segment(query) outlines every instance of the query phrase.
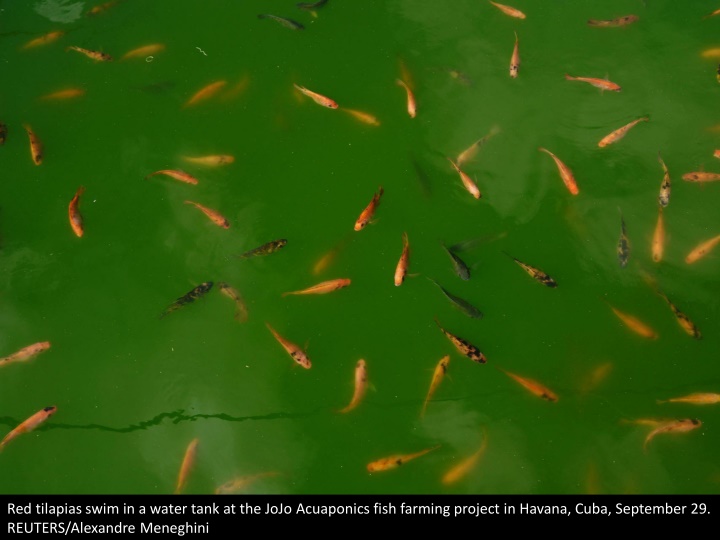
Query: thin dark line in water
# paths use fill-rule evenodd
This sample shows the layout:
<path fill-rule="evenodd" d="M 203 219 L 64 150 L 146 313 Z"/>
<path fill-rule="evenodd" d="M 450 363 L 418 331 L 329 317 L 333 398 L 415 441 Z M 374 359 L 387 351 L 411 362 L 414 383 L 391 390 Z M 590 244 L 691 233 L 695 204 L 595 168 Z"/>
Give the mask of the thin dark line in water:
<path fill-rule="evenodd" d="M 234 422 L 304 418 L 316 414 L 320 409 L 304 413 L 286 413 L 282 412 L 263 415 L 245 416 L 233 416 L 225 413 L 185 415 L 184 410 L 162 413 L 149 420 L 119 428 L 98 424 L 87 424 L 83 425 L 77 424 L 51 423 L 39 427 L 34 431 L 40 431 L 56 429 L 65 429 L 69 430 L 78 429 L 106 431 L 120 433 L 127 433 L 142 430 L 162 424 L 166 418 L 172 419 L 173 424 L 201 419 L 216 419 Z M 0 417 L 0 424 L 12 427 L 18 426 L 22 422 L 10 417 Z"/>

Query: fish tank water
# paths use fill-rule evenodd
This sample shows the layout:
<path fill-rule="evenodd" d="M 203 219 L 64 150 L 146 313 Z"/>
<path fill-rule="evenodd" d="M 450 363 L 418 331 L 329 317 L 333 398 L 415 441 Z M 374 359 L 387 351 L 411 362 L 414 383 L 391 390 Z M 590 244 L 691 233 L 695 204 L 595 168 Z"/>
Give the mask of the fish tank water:
<path fill-rule="evenodd" d="M 717 112 L 720 17 L 711 3 L 664 0 L 487 1 L 333 0 L 303 7 L 294 2 L 4 0 L 0 2 L 1 121 L 0 267 L 0 492 L 8 494 L 143 494 L 231 492 L 253 494 L 708 494 L 720 492 L 720 260 L 719 179 L 720 116 Z"/>

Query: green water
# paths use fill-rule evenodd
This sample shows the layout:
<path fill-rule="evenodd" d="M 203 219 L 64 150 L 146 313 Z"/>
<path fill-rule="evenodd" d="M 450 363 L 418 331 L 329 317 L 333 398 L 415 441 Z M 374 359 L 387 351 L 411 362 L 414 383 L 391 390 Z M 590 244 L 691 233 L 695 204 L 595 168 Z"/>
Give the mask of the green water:
<path fill-rule="evenodd" d="M 528 18 L 515 20 L 483 1 L 331 0 L 313 16 L 291 2 L 124 1 L 95 17 L 84 16 L 94 3 L 54 0 L 0 1 L 0 120 L 8 126 L 7 142 L 0 149 L 0 357 L 46 339 L 52 348 L 28 362 L 5 365 L 0 372 L 0 432 L 2 436 L 41 408 L 55 404 L 58 412 L 36 430 L 13 439 L 0 456 L 0 493 L 172 493 L 187 444 L 198 437 L 198 453 L 185 492 L 207 493 L 236 476 L 275 472 L 247 486 L 243 492 L 296 494 L 717 493 L 720 489 L 720 405 L 657 404 L 655 400 L 720 390 L 720 248 L 691 266 L 683 259 L 698 243 L 720 233 L 720 185 L 683 182 L 684 172 L 720 169 L 712 154 L 719 144 L 717 60 L 701 58 L 700 51 L 719 46 L 720 17 L 703 20 L 717 5 L 669 0 L 514 0 Z M 662 173 L 658 151 L 669 167 L 673 193 L 664 215 L 667 235 L 663 261 L 654 264 L 650 250 Z M 501 129 L 464 168 L 476 180 L 484 197 L 471 198 L 448 161 L 496 126 Z M 699 418 L 703 426 L 687 433 L 657 435 L 643 451 L 650 428 L 621 420 Z M 666 303 L 642 280 L 644 270 L 703 333 L 701 341 L 684 334 Z M 460 280 L 441 246 L 481 237 L 487 240 L 459 254 L 471 268 L 471 280 Z M 483 366 L 457 353 L 432 320 L 479 347 L 488 359 Z M 355 364 L 365 358 L 370 389 L 355 411 L 337 414 L 352 398 Z M 439 445 L 437 449 L 396 469 L 370 474 L 366 464 L 386 456 L 410 454 Z M 265 322 L 309 352 L 311 370 L 296 365 L 267 329 Z M 206 280 L 217 284 L 207 295 L 160 320 L 159 315 L 176 299 Z M 660 337 L 650 341 L 628 330 L 603 300 L 647 323 Z M 442 484 L 443 474 L 479 449 L 486 433 L 486 450 L 471 470 L 454 484 Z M 555 404 L 535 396 L 496 368 L 541 382 L 560 396 Z M 326 295 L 280 296 L 334 278 L 351 278 L 351 286 Z M 78 239 L 68 224 L 68 203 L 80 186 L 85 235 Z M 481 309 L 483 319 L 466 318 L 425 276 Z M 419 415 L 435 368 L 445 354 L 452 359 L 423 419 Z M 357 233 L 352 226 L 380 185 L 385 191 L 372 224 Z M 573 169 L 581 194 L 572 197 L 542 145 Z M 405 231 L 410 243 L 410 275 L 399 288 L 392 283 Z M 216 287 L 223 280 L 238 290 L 247 304 L 248 321 L 235 321 L 233 302 Z M 235 162 L 215 169 L 188 164 L 181 156 L 233 154 Z M 550 273 L 559 287 L 542 287 L 502 252 Z M 597 148 L 602 136 L 642 115 L 651 115 L 614 145 Z M 585 83 L 565 81 L 564 73 L 617 81 L 622 92 L 603 92 Z M 590 28 L 586 19 L 610 19 L 633 12 L 641 20 L 623 28 Z M 288 246 L 267 256 L 241 260 L 234 256 L 282 237 Z M 44 162 L 33 164 L 22 124 L 29 123 L 44 145 Z M 294 82 L 338 101 L 340 110 L 322 108 L 293 89 Z M 226 79 L 222 92 L 191 107 L 182 107 L 200 87 Z M 624 269 L 616 256 L 621 210 L 632 249 Z M 401 65 L 412 78 L 418 106 L 416 119 L 407 114 Z M 184 201 L 193 200 L 220 212 L 232 225 L 225 231 Z M 147 174 L 162 169 L 183 169 L 198 179 L 198 186 Z M 118 61 L 128 50 L 156 42 L 166 46 L 152 57 Z M 86 89 L 82 98 L 44 102 L 38 97 L 70 86 Z M 20 51 L 25 42 L 56 29 L 67 33 L 53 44 Z M 298 32 L 256 17 L 262 12 L 288 17 L 306 26 Z M 109 52 L 116 61 L 96 63 L 66 46 Z M 517 31 L 521 63 L 517 80 L 507 74 Z M 382 125 L 362 124 L 341 109 L 371 112 Z M 337 255 L 324 272 L 313 274 L 315 262 L 338 245 Z M 589 386 L 592 371 L 611 364 L 608 376 Z M 248 87 L 229 100 L 226 93 L 244 78 Z M 464 73 L 471 85 L 449 75 L 449 68 Z"/>

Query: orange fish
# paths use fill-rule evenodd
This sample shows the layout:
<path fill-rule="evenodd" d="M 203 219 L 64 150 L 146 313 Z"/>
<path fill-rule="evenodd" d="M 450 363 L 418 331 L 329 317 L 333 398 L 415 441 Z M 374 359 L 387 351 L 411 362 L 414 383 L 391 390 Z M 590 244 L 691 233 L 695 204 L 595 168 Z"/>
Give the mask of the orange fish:
<path fill-rule="evenodd" d="M 695 248 L 686 256 L 685 261 L 688 265 L 694 263 L 703 257 L 709 252 L 717 245 L 720 243 L 720 235 L 703 242 Z"/>
<path fill-rule="evenodd" d="M 641 122 L 649 121 L 649 116 L 645 116 L 635 120 L 621 127 L 609 134 L 599 141 L 598 146 L 602 148 L 607 146 L 623 138 L 632 127 Z"/>
<path fill-rule="evenodd" d="M 715 149 L 713 153 L 713 156 L 720 159 L 720 149 Z"/>
<path fill-rule="evenodd" d="M 599 88 L 604 91 L 606 90 L 611 91 L 620 91 L 621 87 L 615 83 L 612 82 L 606 79 L 593 78 L 579 77 L 575 77 L 565 74 L 566 80 L 587 82 L 588 83 Z"/>
<path fill-rule="evenodd" d="M 380 459 L 372 462 L 367 465 L 367 469 L 370 473 L 388 470 L 396 468 L 408 462 L 409 461 L 422 456 L 440 447 L 440 445 L 438 445 L 415 453 L 403 455 L 395 455 Z"/>
<path fill-rule="evenodd" d="M 510 76 L 515 79 L 518 76 L 520 61 L 518 46 L 518 37 L 515 31 L 515 43 L 510 63 Z"/>
<path fill-rule="evenodd" d="M 360 359 L 356 364 L 354 380 L 355 384 L 353 397 L 348 405 L 337 412 L 341 413 L 346 413 L 356 408 L 364 397 L 367 389 L 367 378 L 366 363 L 364 359 Z"/>
<path fill-rule="evenodd" d="M 592 390 L 600 384 L 609 374 L 612 370 L 613 364 L 608 361 L 597 366 L 592 370 L 582 386 L 582 392 L 586 393 Z"/>
<path fill-rule="evenodd" d="M 65 50 L 73 50 L 79 52 L 92 59 L 96 61 L 111 61 L 114 59 L 109 54 L 98 51 L 94 51 L 75 46 L 70 46 Z"/>
<path fill-rule="evenodd" d="M 48 340 L 43 342 L 39 342 L 28 346 L 10 355 L 0 359 L 0 367 L 7 365 L 13 362 L 26 361 L 32 358 L 38 354 L 50 348 L 51 344 Z"/>
<path fill-rule="evenodd" d="M 297 363 L 304 368 L 309 369 L 311 368 L 311 362 L 304 351 L 298 346 L 279 335 L 266 321 L 266 325 L 276 339 Z"/>
<path fill-rule="evenodd" d="M 716 9 L 716 10 L 709 14 L 703 17 L 703 19 L 706 19 L 717 15 L 720 14 L 720 9 Z"/>
<path fill-rule="evenodd" d="M 123 55 L 120 60 L 125 60 L 135 58 L 140 58 L 145 57 L 156 54 L 164 50 L 166 46 L 163 44 L 151 44 L 149 45 L 143 46 L 132 50 Z"/>
<path fill-rule="evenodd" d="M 329 98 L 320 94 L 311 91 L 304 87 L 294 84 L 294 87 L 305 95 L 311 98 L 318 104 L 325 107 L 332 109 L 337 109 L 338 105 L 336 102 Z"/>
<path fill-rule="evenodd" d="M 239 477 L 229 481 L 216 488 L 215 494 L 225 494 L 234 493 L 249 486 L 252 483 L 261 478 L 266 477 L 278 476 L 281 473 L 273 472 L 267 472 L 263 473 L 259 473 L 254 475 Z"/>
<path fill-rule="evenodd" d="M 654 330 L 635 317 L 621 311 L 610 305 L 610 307 L 615 314 L 629 329 L 645 338 L 652 339 L 657 339 L 658 335 Z"/>
<path fill-rule="evenodd" d="M 190 471 L 194 465 L 199 439 L 195 437 L 189 444 L 187 448 L 180 468 L 175 491 L 175 494 L 180 494 L 183 490 L 187 482 Z"/>
<path fill-rule="evenodd" d="M 403 250 L 400 258 L 397 264 L 394 277 L 394 282 L 396 286 L 400 286 L 403 282 L 406 276 L 408 268 L 409 262 L 409 242 L 407 232 L 403 232 Z"/>
<path fill-rule="evenodd" d="M 348 286 L 352 283 L 350 279 L 341 278 L 333 280 L 326 281 L 302 290 L 282 293 L 282 297 L 289 295 L 325 294 Z"/>
<path fill-rule="evenodd" d="M 202 88 L 193 95 L 182 107 L 188 107 L 196 104 L 200 102 L 208 99 L 214 95 L 223 87 L 228 83 L 224 80 L 220 80 L 211 83 Z"/>
<path fill-rule="evenodd" d="M 189 163 L 211 167 L 215 167 L 233 163 L 235 159 L 233 155 L 207 155 L 209 156 L 192 157 L 182 156 L 183 160 Z M 197 184 L 197 181 L 193 182 Z"/>
<path fill-rule="evenodd" d="M 94 16 L 100 14 L 105 11 L 114 6 L 120 2 L 120 0 L 112 0 L 96 6 L 95 6 L 88 11 L 86 15 L 89 16 Z"/>
<path fill-rule="evenodd" d="M 446 472 L 446 473 L 442 478 L 442 483 L 448 485 L 456 482 L 468 474 L 470 470 L 472 470 L 485 452 L 487 447 L 487 437 L 486 430 L 483 428 L 483 439 L 480 448 L 470 456 L 459 463 Z"/>
<path fill-rule="evenodd" d="M 665 236 L 664 218 L 663 216 L 662 205 L 658 209 L 658 220 L 654 231 L 652 243 L 652 257 L 654 262 L 661 262 L 664 250 Z"/>
<path fill-rule="evenodd" d="M 509 16 L 521 19 L 525 19 L 526 15 L 519 10 L 510 6 L 505 5 L 491 1 L 489 2 L 496 7 L 504 13 Z"/>
<path fill-rule="evenodd" d="M 246 90 L 249 85 L 250 79 L 246 73 L 239 81 L 220 98 L 222 102 L 227 102 L 232 100 L 236 98 L 242 94 Z"/>
<path fill-rule="evenodd" d="M 191 201 L 186 200 L 184 204 L 189 204 L 193 205 L 200 210 L 214 223 L 222 228 L 227 229 L 231 226 L 228 220 L 216 211 L 203 206 L 198 203 Z"/>
<path fill-rule="evenodd" d="M 191 184 L 195 185 L 198 184 L 198 180 L 192 176 L 185 172 L 180 170 L 160 170 L 145 176 L 146 179 L 153 176 L 162 174 L 185 183 Z"/>
<path fill-rule="evenodd" d="M 706 172 L 702 171 L 693 172 L 687 173 L 682 176 L 682 179 L 689 182 L 705 182 L 716 181 L 720 180 L 720 174 L 716 173 Z"/>
<path fill-rule="evenodd" d="M 465 340 L 448 332 L 442 327 L 437 319 L 434 319 L 437 325 L 443 333 L 453 344 L 460 353 L 469 358 L 475 362 L 482 364 L 486 364 L 486 357 L 478 348 Z"/>
<path fill-rule="evenodd" d="M 224 282 L 219 282 L 218 286 L 221 292 L 226 296 L 234 301 L 236 305 L 236 310 L 234 318 L 241 323 L 246 322 L 248 318 L 248 314 L 247 307 L 240 294 L 235 288 Z"/>
<path fill-rule="evenodd" d="M 450 356 L 446 355 L 439 361 L 434 371 L 430 386 L 427 393 L 420 415 L 421 419 L 424 416 L 428 403 L 434 394 L 437 388 L 447 372 L 447 368 L 450 361 Z"/>
<path fill-rule="evenodd" d="M 447 158 L 458 173 L 459 174 L 463 184 L 466 189 L 474 198 L 478 199 L 482 197 L 482 195 L 479 189 L 473 180 L 463 171 L 459 167 L 450 157 Z"/>
<path fill-rule="evenodd" d="M 702 426 L 702 422 L 697 419 L 685 419 L 681 420 L 661 424 L 648 434 L 644 442 L 644 449 L 647 450 L 647 447 L 651 440 L 657 435 L 663 433 L 679 433 L 688 432 Z"/>
<path fill-rule="evenodd" d="M 42 100 L 57 100 L 70 99 L 74 98 L 79 97 L 85 94 L 85 90 L 80 88 L 69 88 L 45 95 L 39 98 Z"/>
<path fill-rule="evenodd" d="M 371 201 L 367 206 L 362 212 L 359 217 L 356 221 L 354 227 L 354 231 L 360 231 L 369 223 L 373 216 L 378 205 L 379 205 L 380 199 L 384 192 L 383 186 L 380 186 L 378 191 L 373 197 Z"/>
<path fill-rule="evenodd" d="M 627 15 L 615 19 L 609 20 L 596 20 L 592 19 L 587 21 L 587 25 L 595 27 L 615 27 L 624 26 L 635 22 L 639 20 L 639 17 L 635 15 Z"/>
<path fill-rule="evenodd" d="M 360 121 L 370 125 L 377 126 L 381 125 L 375 116 L 371 115 L 371 114 L 360 111 L 351 109 L 342 109 L 346 112 L 354 117 Z"/>
<path fill-rule="evenodd" d="M 552 157 L 555 162 L 560 174 L 562 180 L 569 191 L 574 195 L 578 195 L 579 191 L 573 174 L 569 167 L 568 167 L 556 156 L 552 152 L 542 147 L 538 147 L 539 150 L 546 153 Z"/>
<path fill-rule="evenodd" d="M 686 396 L 664 400 L 657 400 L 657 404 L 668 403 L 684 403 L 700 405 L 720 403 L 720 394 L 714 393 L 694 393 Z"/>
<path fill-rule="evenodd" d="M 400 79 L 396 79 L 396 83 L 401 86 L 406 90 L 407 98 L 407 112 L 411 118 L 416 118 L 416 102 L 415 97 L 412 91 L 408 85 L 404 81 Z"/>
<path fill-rule="evenodd" d="M 6 445 L 13 439 L 22 434 L 32 431 L 56 412 L 57 407 L 51 406 L 43 409 L 34 414 L 19 425 L 6 435 L 0 443 L 0 451 L 2 451 Z"/>
<path fill-rule="evenodd" d="M 552 391 L 538 382 L 528 378 L 521 377 L 515 374 L 499 368 L 497 368 L 523 386 L 535 395 L 551 402 L 558 402 L 558 396 Z"/>
<path fill-rule="evenodd" d="M 26 43 L 22 48 L 23 50 L 52 43 L 64 35 L 66 33 L 63 31 L 53 31 L 40 37 L 34 39 Z"/>
<path fill-rule="evenodd" d="M 326 253 L 317 261 L 313 267 L 312 274 L 317 275 L 323 272 L 327 269 L 337 256 L 338 254 L 343 248 L 347 242 L 348 238 L 346 237 Z"/>
<path fill-rule="evenodd" d="M 85 189 L 82 185 L 69 203 L 69 218 L 70 224 L 77 237 L 82 237 L 84 232 L 83 227 L 83 219 L 79 211 L 79 202 L 80 196 L 84 193 Z"/>
<path fill-rule="evenodd" d="M 43 158 L 43 147 L 40 141 L 32 129 L 28 124 L 22 124 L 27 133 L 29 138 L 31 154 L 33 161 L 36 165 L 41 165 Z"/>

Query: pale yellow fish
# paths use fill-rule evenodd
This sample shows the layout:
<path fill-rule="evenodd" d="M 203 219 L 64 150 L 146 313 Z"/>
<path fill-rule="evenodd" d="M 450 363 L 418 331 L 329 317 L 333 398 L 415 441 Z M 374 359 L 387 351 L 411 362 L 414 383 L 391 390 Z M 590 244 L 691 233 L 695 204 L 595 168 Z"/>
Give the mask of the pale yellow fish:
<path fill-rule="evenodd" d="M 362 111 L 344 108 L 343 110 L 358 120 L 364 123 L 374 126 L 379 126 L 380 124 L 376 117 L 368 113 Z"/>
<path fill-rule="evenodd" d="M 422 456 L 440 447 L 440 445 L 439 445 L 411 454 L 395 455 L 379 459 L 368 464 L 367 469 L 370 473 L 394 469 L 412 460 Z"/>
<path fill-rule="evenodd" d="M 639 123 L 649 121 L 649 116 L 644 116 L 633 121 L 617 129 L 601 139 L 597 145 L 602 148 L 609 145 L 623 138 L 627 133 L 630 129 Z"/>
<path fill-rule="evenodd" d="M 188 107 L 209 99 L 220 91 L 227 83 L 224 79 L 210 83 L 199 90 L 185 103 L 183 107 Z"/>
<path fill-rule="evenodd" d="M 711 48 L 705 50 L 701 52 L 701 57 L 709 59 L 716 59 L 720 58 L 720 48 Z"/>
<path fill-rule="evenodd" d="M 621 311 L 610 305 L 610 307 L 615 315 L 630 329 L 643 337 L 650 339 L 657 339 L 658 335 L 654 330 L 634 316 Z"/>
<path fill-rule="evenodd" d="M 644 449 L 647 450 L 647 447 L 651 440 L 657 435 L 663 433 L 682 433 L 691 431 L 702 426 L 702 422 L 697 419 L 683 419 L 681 420 L 674 421 L 667 423 L 661 424 L 648 434 L 644 442 Z"/>
<path fill-rule="evenodd" d="M 654 262 L 660 262 L 662 259 L 664 251 L 665 235 L 665 229 L 662 205 L 658 209 L 658 217 L 652 240 L 652 257 Z"/>
<path fill-rule="evenodd" d="M 482 193 L 474 181 L 473 181 L 468 174 L 461 170 L 459 166 L 450 158 L 448 156 L 448 160 L 459 175 L 463 184 L 465 188 L 474 198 L 478 199 L 482 197 Z"/>
<path fill-rule="evenodd" d="M 190 471 L 194 465 L 199 439 L 195 437 L 189 444 L 187 448 L 180 468 L 176 487 L 175 494 L 180 494 L 184 489 L 186 485 Z"/>
<path fill-rule="evenodd" d="M 407 112 L 411 118 L 416 118 L 416 109 L 417 109 L 415 97 L 413 92 L 406 82 L 401 79 L 397 79 L 396 82 L 399 86 L 403 87 L 406 91 L 407 97 Z"/>
<path fill-rule="evenodd" d="M 164 175 L 180 181 L 186 183 L 194 185 L 198 184 L 198 180 L 192 176 L 185 172 L 180 170 L 160 170 L 150 174 L 145 177 L 146 179 L 152 177 L 156 175 Z"/>
<path fill-rule="evenodd" d="M 688 264 L 692 264 L 696 262 L 703 257 L 708 253 L 720 243 L 720 235 L 705 241 L 700 244 L 695 248 L 686 256 L 685 261 Z"/>
<path fill-rule="evenodd" d="M 518 45 L 518 37 L 515 31 L 515 42 L 513 52 L 511 58 L 509 72 L 511 77 L 514 78 L 518 77 L 520 61 Z"/>
<path fill-rule="evenodd" d="M 180 156 L 184 161 L 190 163 L 210 167 L 215 167 L 228 164 L 232 164 L 235 160 L 234 156 L 230 155 L 209 155 L 205 156 L 200 156 L 196 157 L 188 156 Z"/>
<path fill-rule="evenodd" d="M 509 16 L 522 19 L 526 18 L 525 14 L 519 10 L 510 6 L 490 1 L 490 3 L 496 7 L 504 13 Z"/>
<path fill-rule="evenodd" d="M 0 358 L 0 367 L 7 365 L 14 362 L 28 361 L 42 352 L 47 350 L 51 347 L 51 343 L 48 340 L 43 342 L 40 342 L 27 346 L 8 356 Z"/>
<path fill-rule="evenodd" d="M 682 397 L 672 398 L 664 400 L 657 400 L 657 404 L 668 403 L 685 403 L 698 405 L 713 404 L 720 403 L 720 394 L 716 393 L 693 393 Z"/>
<path fill-rule="evenodd" d="M 59 100 L 70 99 L 82 96 L 85 94 L 85 90 L 81 88 L 70 88 L 68 89 L 60 90 L 43 96 L 39 99 L 46 100 Z"/>
<path fill-rule="evenodd" d="M 487 434 L 485 429 L 483 429 L 483 439 L 480 448 L 471 455 L 454 466 L 444 474 L 441 480 L 443 484 L 448 485 L 457 482 L 468 474 L 476 465 L 485 452 L 487 447 Z"/>
<path fill-rule="evenodd" d="M 295 295 L 322 294 L 326 294 L 348 286 L 351 284 L 351 280 L 346 278 L 339 278 L 341 279 L 330 280 L 323 282 L 302 290 L 287 292 L 282 293 L 282 296 Z"/>
<path fill-rule="evenodd" d="M 446 355 L 439 361 L 434 371 L 430 386 L 427 393 L 420 415 L 421 418 L 424 417 L 425 412 L 428 404 L 447 372 L 447 368 L 450 361 L 450 356 Z"/>
<path fill-rule="evenodd" d="M 166 48 L 165 44 L 161 44 L 157 43 L 143 46 L 136 48 L 128 52 L 120 58 L 123 60 L 131 59 L 135 58 L 146 58 L 149 56 L 154 55 L 162 51 Z"/>
<path fill-rule="evenodd" d="M 238 477 L 227 482 L 215 489 L 215 494 L 228 494 L 236 492 L 246 488 L 259 479 L 269 477 L 277 476 L 281 473 L 275 472 L 265 472 L 252 475 Z"/>
<path fill-rule="evenodd" d="M 359 359 L 356 365 L 354 380 L 355 384 L 354 389 L 354 393 L 350 402 L 346 407 L 338 411 L 340 413 L 346 413 L 351 411 L 359 405 L 365 395 L 367 388 L 367 374 L 366 361 L 363 359 Z"/>
<path fill-rule="evenodd" d="M 66 33 L 63 31 L 53 31 L 34 39 L 30 41 L 23 45 L 22 49 L 26 49 L 33 48 L 52 43 L 61 37 Z"/>
<path fill-rule="evenodd" d="M 558 402 L 558 396 L 551 390 L 535 380 L 519 376 L 500 368 L 496 368 L 506 374 L 535 395 L 551 402 Z"/>
<path fill-rule="evenodd" d="M 99 51 L 90 50 L 76 46 L 70 46 L 65 50 L 73 50 L 78 52 L 96 61 L 111 61 L 113 60 L 112 56 L 106 53 Z"/>
<path fill-rule="evenodd" d="M 476 141 L 465 150 L 459 154 L 455 162 L 459 168 L 461 167 L 466 163 L 474 159 L 481 147 L 493 136 L 500 132 L 500 126 L 494 125 L 486 135 Z"/>

